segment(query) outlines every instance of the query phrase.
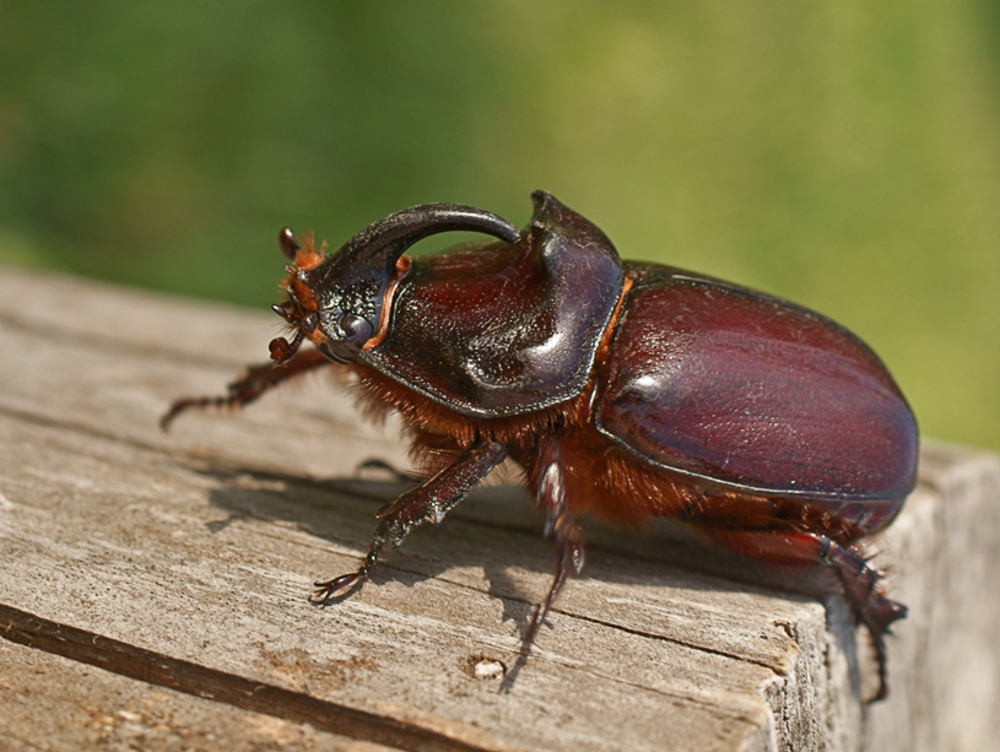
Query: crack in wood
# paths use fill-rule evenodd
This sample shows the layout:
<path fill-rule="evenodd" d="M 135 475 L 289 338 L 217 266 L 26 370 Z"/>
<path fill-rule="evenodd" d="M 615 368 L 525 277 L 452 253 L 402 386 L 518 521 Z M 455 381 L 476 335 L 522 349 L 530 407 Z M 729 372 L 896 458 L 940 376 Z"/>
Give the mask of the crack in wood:
<path fill-rule="evenodd" d="M 779 677 L 787 676 L 787 669 L 782 670 L 766 661 L 755 659 L 751 656 L 739 654 L 712 648 L 706 645 L 678 639 L 665 634 L 631 627 L 615 622 L 611 622 L 583 614 L 560 610 L 554 608 L 553 611 L 569 617 L 648 639 L 665 642 L 698 651 L 762 667 L 769 670 Z"/>
<path fill-rule="evenodd" d="M 94 666 L 118 675 L 205 699 L 297 723 L 308 723 L 319 730 L 406 750 L 426 750 L 446 752 L 477 751 L 489 748 L 450 737 L 440 732 L 390 717 L 319 699 L 312 696 L 151 651 L 91 632 L 49 620 L 4 604 L 0 604 L 0 636 L 11 642 Z"/>

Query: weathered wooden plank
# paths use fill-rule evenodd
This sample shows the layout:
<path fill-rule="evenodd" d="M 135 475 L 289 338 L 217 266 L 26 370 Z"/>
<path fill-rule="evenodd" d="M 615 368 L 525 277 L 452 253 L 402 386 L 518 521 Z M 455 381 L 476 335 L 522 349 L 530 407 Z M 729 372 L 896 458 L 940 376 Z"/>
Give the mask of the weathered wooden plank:
<path fill-rule="evenodd" d="M 10 440 L 14 427 L 0 417 L 0 464 L 6 501 L 4 559 L 12 562 L 0 590 L 0 602 L 111 638 L 262 681 L 275 680 L 376 713 L 387 706 L 466 711 L 472 719 L 491 705 L 494 713 L 540 724 L 538 744 L 594 739 L 609 720 L 649 733 L 650 719 L 666 720 L 675 733 L 685 724 L 726 726 L 731 737 L 764 710 L 750 699 L 769 669 L 723 656 L 559 615 L 552 621 L 559 640 L 540 641 L 538 663 L 549 663 L 544 672 L 529 665 L 510 696 L 498 695 L 496 684 L 469 679 L 468 667 L 479 655 L 513 665 L 519 640 L 515 621 L 503 621 L 505 611 L 525 618 L 530 606 L 524 594 L 507 604 L 502 593 L 517 590 L 530 574 L 496 561 L 499 584 L 480 576 L 477 588 L 427 576 L 445 566 L 431 540 L 405 556 L 401 569 L 385 568 L 378 585 L 334 608 L 318 609 L 306 603 L 311 573 L 320 563 L 334 572 L 352 568 L 358 551 L 334 538 L 326 555 L 308 530 L 331 524 L 322 507 L 329 497 L 313 489 L 285 488 L 280 518 L 270 518 L 254 498 L 275 496 L 273 484 L 257 490 L 244 474 L 217 486 L 212 474 L 171 466 L 149 451 L 94 436 L 81 437 L 50 426 L 19 426 L 18 438 Z M 334 497 L 336 532 L 363 542 L 370 528 L 372 505 Z M 480 545 L 506 555 L 517 548 L 517 533 L 488 530 L 489 545 L 479 530 Z M 545 728 L 544 720 L 557 710 L 576 717 L 573 735 Z M 540 546 L 533 554 L 533 580 L 545 580 L 546 558 Z M 624 703 L 615 714 L 604 707 L 608 683 Z M 577 686 L 578 698 L 563 698 L 565 686 Z M 658 675 L 662 665 L 678 667 L 668 675 Z M 44 499 L 38 500 L 38 476 L 43 478 Z M 473 557 L 458 551 L 457 567 Z M 450 533 L 464 539 L 458 520 Z M 741 675 L 743 687 L 733 682 L 732 673 Z M 582 651 L 594 653 L 581 664 Z"/>
<path fill-rule="evenodd" d="M 953 738 L 997 739 L 992 707 L 998 693 L 997 595 L 959 586 L 966 576 L 980 583 L 998 562 L 997 464 L 994 457 L 939 447 L 925 453 L 921 487 L 879 547 L 894 567 L 893 592 L 913 609 L 890 648 L 893 694 L 886 703 L 865 709 L 857 698 L 869 669 L 858 674 L 854 636 L 843 602 L 773 591 L 776 573 L 702 547 L 659 525 L 647 536 L 590 526 L 587 570 L 571 583 L 511 691 L 500 692 L 500 679 L 476 678 L 475 664 L 513 666 L 531 607 L 547 588 L 549 563 L 538 520 L 515 490 L 490 488 L 456 510 L 444 526 L 417 530 L 360 594 L 325 610 L 305 601 L 313 579 L 352 570 L 371 532 L 373 511 L 397 489 L 385 483 L 346 481 L 359 461 L 375 455 L 402 466 L 406 454 L 394 436 L 363 425 L 344 396 L 320 378 L 255 405 L 240 416 L 186 416 L 167 437 L 155 424 L 169 400 L 182 393 L 216 393 L 247 360 L 261 360 L 275 325 L 267 315 L 7 269 L 0 274 L 0 344 L 10 356 L 0 362 L 0 506 L 0 604 L 144 650 L 273 687 L 405 725 L 414 733 L 482 748 L 863 749 L 940 748 Z M 977 691 L 968 691 L 948 673 L 956 660 Z"/>
<path fill-rule="evenodd" d="M 117 749 L 214 751 L 219 749 L 300 750 L 327 749 L 348 752 L 379 752 L 393 748 L 317 730 L 311 723 L 294 722 L 268 714 L 251 712 L 211 700 L 196 698 L 144 682 L 130 680 L 112 672 L 97 670 L 85 663 L 0 640 L 0 709 L 0 745 L 5 751 L 104 748 Z"/>
<path fill-rule="evenodd" d="M 995 582 L 1000 566 L 1000 472 L 996 456 L 930 442 L 921 455 L 920 487 L 891 530 L 892 552 L 889 563 L 897 573 L 894 592 L 911 608 L 909 618 L 894 631 L 894 694 L 889 703 L 870 707 L 861 739 L 866 749 L 961 750 L 1000 750 L 1000 630 L 1000 591 Z"/>

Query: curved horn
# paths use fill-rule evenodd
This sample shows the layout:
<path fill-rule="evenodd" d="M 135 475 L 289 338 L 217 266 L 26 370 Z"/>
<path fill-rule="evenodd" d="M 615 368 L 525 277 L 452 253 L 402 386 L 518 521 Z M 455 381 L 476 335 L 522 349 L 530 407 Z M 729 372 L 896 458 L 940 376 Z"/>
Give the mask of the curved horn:
<path fill-rule="evenodd" d="M 341 247 L 336 255 L 356 269 L 363 266 L 380 272 L 393 267 L 396 261 L 410 246 L 431 235 L 444 232 L 457 231 L 481 232 L 511 243 L 519 240 L 519 231 L 513 224 L 495 214 L 466 205 L 443 203 L 428 203 L 399 211 L 375 222 L 357 234 Z"/>
<path fill-rule="evenodd" d="M 340 362 L 349 362 L 379 328 L 386 289 L 396 272 L 396 262 L 411 245 L 433 234 L 451 231 L 483 232 L 510 243 L 520 240 L 520 233 L 514 225 L 498 216 L 470 206 L 442 203 L 431 203 L 412 207 L 392 214 L 372 224 L 357 234 L 314 269 L 297 272 L 316 297 L 325 344 L 321 348 L 329 357 Z"/>

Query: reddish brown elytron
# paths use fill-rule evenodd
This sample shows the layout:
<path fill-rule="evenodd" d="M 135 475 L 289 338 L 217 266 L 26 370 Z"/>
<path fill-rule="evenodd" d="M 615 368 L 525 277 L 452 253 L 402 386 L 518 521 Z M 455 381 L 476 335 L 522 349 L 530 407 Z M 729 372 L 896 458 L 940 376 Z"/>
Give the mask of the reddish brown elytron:
<path fill-rule="evenodd" d="M 524 635 L 525 654 L 566 579 L 583 565 L 583 541 L 575 519 L 581 512 L 628 524 L 654 516 L 675 516 L 699 527 L 720 543 L 748 556 L 779 563 L 828 565 L 837 575 L 854 613 L 872 634 L 880 669 L 879 697 L 886 695 L 884 634 L 907 610 L 884 596 L 877 573 L 867 565 L 857 542 L 891 522 L 915 484 L 918 436 L 914 416 L 888 372 L 873 352 L 850 332 L 822 316 L 777 298 L 677 268 L 620 261 L 614 246 L 597 227 L 544 192 L 534 193 L 535 215 L 523 232 L 494 214 L 466 206 L 433 203 L 400 211 L 369 226 L 331 255 L 307 236 L 300 244 L 286 228 L 278 239 L 289 260 L 285 302 L 273 307 L 290 325 L 294 337 L 271 342 L 272 364 L 252 368 L 222 397 L 178 400 L 163 419 L 164 428 L 187 407 L 247 404 L 279 383 L 331 362 L 350 370 L 363 386 L 361 401 L 370 412 L 396 410 L 402 415 L 428 479 L 380 512 L 368 554 L 357 571 L 317 584 L 321 602 L 365 582 L 385 545 L 398 546 L 413 527 L 428 519 L 437 522 L 508 456 L 524 469 L 554 546 L 555 580 Z M 455 230 L 484 232 L 499 240 L 412 260 L 402 254 L 427 235 Z M 307 338 L 317 349 L 299 351 Z"/>

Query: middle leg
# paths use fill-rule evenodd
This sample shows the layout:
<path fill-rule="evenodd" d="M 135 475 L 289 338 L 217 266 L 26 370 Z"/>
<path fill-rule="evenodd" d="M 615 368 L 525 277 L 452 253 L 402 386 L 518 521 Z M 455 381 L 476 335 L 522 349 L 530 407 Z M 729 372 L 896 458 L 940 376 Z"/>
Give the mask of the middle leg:
<path fill-rule="evenodd" d="M 536 500 L 546 513 L 545 536 L 552 541 L 552 555 L 554 563 L 553 581 L 544 600 L 537 606 L 522 643 L 522 655 L 526 656 L 530 651 L 533 642 L 559 594 L 571 574 L 579 574 L 584 564 L 584 543 L 581 531 L 568 506 L 565 491 L 565 468 L 557 439 L 549 437 L 543 439 L 539 460 L 540 473 L 535 490 Z"/>

